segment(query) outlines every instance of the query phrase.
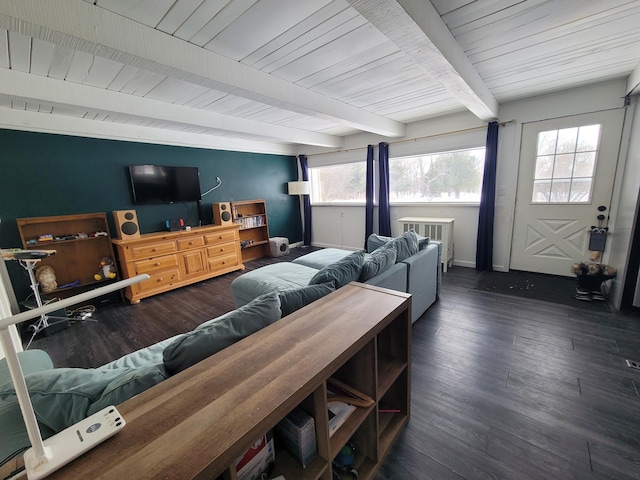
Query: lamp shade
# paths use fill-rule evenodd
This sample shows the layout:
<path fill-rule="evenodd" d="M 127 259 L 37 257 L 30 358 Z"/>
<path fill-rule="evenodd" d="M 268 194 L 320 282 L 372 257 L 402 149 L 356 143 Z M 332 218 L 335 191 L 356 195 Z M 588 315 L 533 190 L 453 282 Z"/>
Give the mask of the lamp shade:
<path fill-rule="evenodd" d="M 288 183 L 288 195 L 310 195 L 310 181 L 293 181 Z"/>

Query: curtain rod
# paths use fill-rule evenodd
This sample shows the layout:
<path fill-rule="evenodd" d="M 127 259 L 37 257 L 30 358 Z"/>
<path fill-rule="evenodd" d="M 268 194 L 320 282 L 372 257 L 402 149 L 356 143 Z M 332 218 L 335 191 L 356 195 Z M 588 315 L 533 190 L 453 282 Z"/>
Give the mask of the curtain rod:
<path fill-rule="evenodd" d="M 479 126 L 477 127 L 471 127 L 464 129 L 424 136 L 413 138 L 387 142 L 389 145 L 402 143 L 413 142 L 420 140 L 455 134 L 462 133 L 484 129 L 487 127 L 485 126 Z M 318 153 L 308 154 L 307 157 L 339 153 L 345 153 L 353 151 L 366 150 L 367 146 L 355 147 L 347 149 L 341 149 L 333 151 Z M 500 126 L 504 126 L 508 124 L 516 123 L 516 119 L 513 119 L 508 121 L 499 123 Z"/>

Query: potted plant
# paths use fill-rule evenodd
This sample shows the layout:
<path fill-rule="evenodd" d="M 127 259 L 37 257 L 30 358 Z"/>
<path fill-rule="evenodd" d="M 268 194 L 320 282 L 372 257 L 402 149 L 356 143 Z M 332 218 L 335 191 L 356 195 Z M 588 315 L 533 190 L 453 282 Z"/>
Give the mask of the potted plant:
<path fill-rule="evenodd" d="M 608 289 L 603 288 L 605 282 L 616 277 L 617 269 L 611 266 L 594 262 L 577 262 L 572 265 L 571 270 L 577 277 L 576 298 L 583 300 L 605 300 L 608 294 Z"/>

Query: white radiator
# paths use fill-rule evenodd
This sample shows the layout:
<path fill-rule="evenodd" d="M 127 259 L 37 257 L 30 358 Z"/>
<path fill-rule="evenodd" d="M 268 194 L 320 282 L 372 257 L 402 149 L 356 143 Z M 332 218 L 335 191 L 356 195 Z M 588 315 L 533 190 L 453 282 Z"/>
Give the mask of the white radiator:
<path fill-rule="evenodd" d="M 453 232 L 454 218 L 448 218 L 412 217 L 405 217 L 398 220 L 403 225 L 403 232 L 413 229 L 420 235 L 431 238 L 430 240 L 438 241 L 442 243 L 442 252 L 443 272 L 447 271 L 448 266 L 453 265 L 453 254 L 454 250 L 453 241 Z"/>

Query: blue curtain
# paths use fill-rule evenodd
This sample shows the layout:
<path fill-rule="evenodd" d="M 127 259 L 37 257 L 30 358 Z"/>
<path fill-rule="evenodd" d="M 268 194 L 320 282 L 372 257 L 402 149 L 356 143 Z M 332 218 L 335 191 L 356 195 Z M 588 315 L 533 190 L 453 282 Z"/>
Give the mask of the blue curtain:
<path fill-rule="evenodd" d="M 492 271 L 493 257 L 493 237 L 494 221 L 496 178 L 498 135 L 498 123 L 494 121 L 489 123 L 487 131 L 485 159 L 484 171 L 479 212 L 476 257 L 476 270 L 481 271 Z"/>
<path fill-rule="evenodd" d="M 366 250 L 367 244 L 367 240 L 373 232 L 374 201 L 374 150 L 373 145 L 368 145 L 367 149 L 366 172 L 366 197 L 365 220 L 365 234 L 364 247 Z"/>
<path fill-rule="evenodd" d="M 303 195 L 303 217 L 304 221 L 303 240 L 304 246 L 310 246 L 311 244 L 312 225 L 311 220 L 311 212 L 310 195 Z M 298 155 L 303 181 L 308 181 L 309 179 L 308 174 L 307 155 Z"/>
<path fill-rule="evenodd" d="M 390 208 L 389 201 L 389 167 L 388 144 L 382 141 L 379 145 L 379 172 L 380 178 L 379 183 L 380 187 L 379 192 L 379 234 L 383 236 L 391 236 Z"/>

